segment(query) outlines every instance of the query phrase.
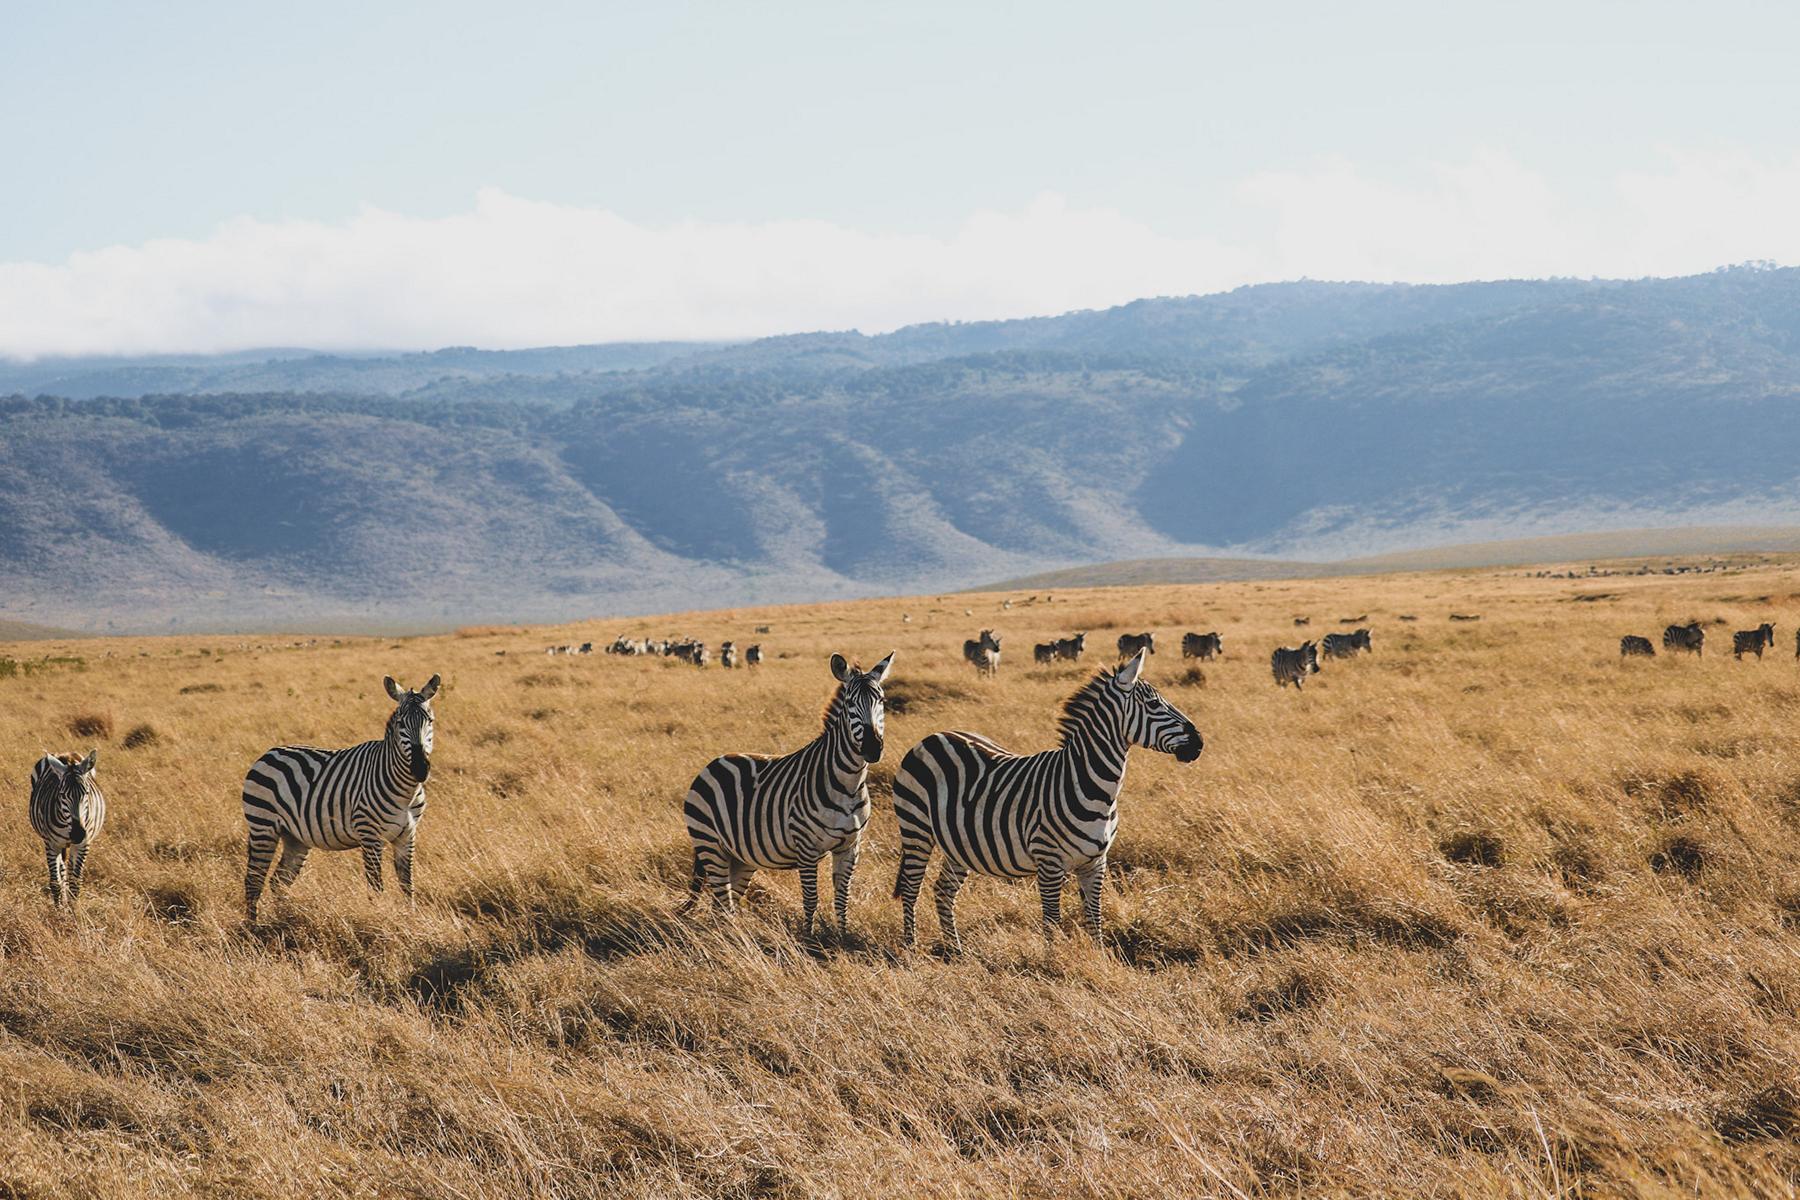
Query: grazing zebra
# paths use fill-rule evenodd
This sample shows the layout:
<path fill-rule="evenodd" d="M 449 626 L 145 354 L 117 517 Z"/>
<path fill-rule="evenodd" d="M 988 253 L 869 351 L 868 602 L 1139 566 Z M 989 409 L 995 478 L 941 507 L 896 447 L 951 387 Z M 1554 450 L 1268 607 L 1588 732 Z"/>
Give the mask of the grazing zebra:
<path fill-rule="evenodd" d="M 729 640 L 720 644 L 720 664 L 722 668 L 730 669 L 737 667 L 737 655 L 735 644 Z"/>
<path fill-rule="evenodd" d="M 1296 627 L 1302 627 L 1310 625 L 1310 617 L 1297 616 L 1293 618 L 1293 625 Z"/>
<path fill-rule="evenodd" d="M 746 648 L 744 656 L 745 666 L 750 667 L 760 665 L 763 660 L 763 651 L 760 643 L 753 644 Z"/>
<path fill-rule="evenodd" d="M 1317 649 L 1314 642 L 1307 641 L 1297 648 L 1278 648 L 1271 655 L 1271 668 L 1275 680 L 1281 687 L 1291 683 L 1298 689 L 1302 687 L 1304 676 L 1319 672 Z"/>
<path fill-rule="evenodd" d="M 711 761 L 695 778 L 685 798 L 684 817 L 694 848 L 690 895 L 681 912 L 690 911 L 708 884 L 716 902 L 730 913 L 757 868 L 799 870 L 805 934 L 811 934 L 818 902 L 817 869 L 824 855 L 831 854 L 835 917 L 840 934 L 846 930 L 850 886 L 870 812 L 866 768 L 882 757 L 884 734 L 884 685 L 894 658 L 893 652 L 865 673 L 834 653 L 829 666 L 839 685 L 825 711 L 822 732 L 804 746 L 788 755 L 728 754 Z"/>
<path fill-rule="evenodd" d="M 1060 638 L 1055 640 L 1055 652 L 1058 659 L 1078 662 L 1084 653 L 1086 632 L 1085 631 L 1068 638 Z"/>
<path fill-rule="evenodd" d="M 1683 650 L 1703 656 L 1705 634 L 1698 622 L 1691 622 L 1685 626 L 1669 625 L 1664 631 L 1662 641 L 1665 650 Z"/>
<path fill-rule="evenodd" d="M 1195 725 L 1141 678 L 1146 656 L 1142 650 L 1118 668 L 1101 670 L 1062 706 L 1060 748 L 1027 755 L 1014 754 L 976 733 L 953 731 L 931 734 L 906 754 L 895 778 L 892 793 L 901 833 L 901 857 L 893 895 L 902 901 L 905 945 L 916 942 L 915 906 L 929 860 L 937 847 L 946 858 L 936 878 L 934 891 L 943 943 L 953 952 L 961 949 L 954 916 L 955 899 L 968 874 L 1037 879 L 1046 939 L 1060 926 L 1061 889 L 1070 874 L 1078 881 L 1086 925 L 1097 939 L 1101 931 L 1101 896 L 1109 849 L 1116 833 L 1128 749 L 1135 744 L 1191 762 L 1202 752 L 1203 740 Z"/>
<path fill-rule="evenodd" d="M 1052 642 L 1035 644 L 1033 650 L 1034 660 L 1037 664 L 1044 665 L 1053 663 L 1056 658 L 1056 643 Z"/>
<path fill-rule="evenodd" d="M 977 639 L 965 640 L 963 654 L 966 660 L 976 666 L 978 673 L 991 676 L 996 674 L 1000 661 L 1000 640 L 990 629 L 983 629 Z"/>
<path fill-rule="evenodd" d="M 1372 653 L 1372 640 L 1370 631 L 1366 628 L 1357 630 L 1350 634 L 1332 633 L 1326 634 L 1322 641 L 1321 648 L 1326 658 L 1352 658 L 1359 651 L 1368 651 Z"/>
<path fill-rule="evenodd" d="M 310 850 L 361 850 L 367 884 L 380 892 L 383 847 L 392 844 L 395 876 L 410 903 L 413 895 L 412 866 L 417 827 L 426 807 L 425 783 L 430 772 L 434 724 L 432 701 L 440 687 L 441 677 L 434 674 L 420 691 L 402 690 L 391 677 L 384 679 L 385 690 L 396 703 L 382 738 L 339 750 L 287 745 L 268 750 L 251 766 L 243 785 L 243 809 L 248 828 L 247 868 L 245 880 L 246 918 L 252 924 L 277 843 L 283 851 L 273 879 L 278 892 L 292 886 Z"/>
<path fill-rule="evenodd" d="M 1216 655 L 1222 659 L 1222 635 L 1216 632 L 1202 634 L 1190 632 L 1184 635 L 1182 643 L 1182 654 L 1184 658 L 1196 658 L 1209 661 Z"/>
<path fill-rule="evenodd" d="M 1754 630 L 1735 632 L 1733 636 L 1734 658 L 1740 659 L 1745 652 L 1753 652 L 1760 661 L 1765 648 L 1772 648 L 1774 644 L 1774 624 L 1766 622 Z"/>
<path fill-rule="evenodd" d="M 1648 638 L 1634 635 L 1625 635 L 1620 640 L 1620 651 L 1621 657 L 1637 656 L 1654 657 L 1656 652 L 1654 646 Z"/>
<path fill-rule="evenodd" d="M 73 754 L 47 754 L 34 765 L 30 783 L 29 817 L 32 828 L 43 841 L 48 869 L 49 890 L 56 905 L 74 904 L 78 896 L 85 857 L 104 824 L 106 801 L 95 775 L 98 750 L 91 750 L 85 760 Z"/>
<path fill-rule="evenodd" d="M 1129 659 L 1141 651 L 1151 654 L 1155 653 L 1153 631 L 1139 634 L 1123 634 L 1116 640 L 1119 660 Z"/>

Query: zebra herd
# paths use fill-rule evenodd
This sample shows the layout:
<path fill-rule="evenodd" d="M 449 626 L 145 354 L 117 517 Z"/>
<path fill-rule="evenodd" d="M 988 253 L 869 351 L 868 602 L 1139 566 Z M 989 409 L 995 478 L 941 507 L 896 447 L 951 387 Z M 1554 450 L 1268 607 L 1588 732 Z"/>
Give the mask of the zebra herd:
<path fill-rule="evenodd" d="M 696 639 L 688 638 L 655 640 L 651 639 L 633 639 L 620 636 L 605 648 L 605 653 L 626 656 L 657 655 L 671 657 L 703 668 L 712 661 L 712 653 L 707 644 Z M 742 665 L 751 667 L 759 665 L 765 660 L 761 643 L 752 644 L 739 651 L 734 641 L 722 641 L 719 645 L 718 658 L 721 666 L 728 669 Z"/>
<path fill-rule="evenodd" d="M 1668 625 L 1663 632 L 1662 643 L 1665 651 L 1690 653 L 1703 657 L 1706 632 L 1696 620 L 1683 625 Z M 1733 635 L 1733 656 L 1740 661 L 1745 653 L 1753 653 L 1760 661 L 1765 650 L 1773 648 L 1775 623 L 1765 622 L 1754 629 L 1735 631 Z M 1620 657 L 1654 657 L 1657 651 L 1648 638 L 1636 635 L 1626 635 L 1620 638 Z M 1796 658 L 1800 660 L 1800 630 L 1796 630 Z"/>
<path fill-rule="evenodd" d="M 1320 642 L 1306 641 L 1296 648 L 1279 647 L 1271 654 L 1271 670 L 1277 686 L 1302 688 L 1305 676 L 1318 673 L 1321 653 L 1326 659 L 1347 659 L 1363 652 L 1372 653 L 1372 633 L 1367 627 L 1352 632 L 1327 634 Z M 982 629 L 977 638 L 963 642 L 963 657 L 985 676 L 997 675 L 1000 663 L 1000 638 L 990 629 Z M 1033 645 L 1033 658 L 1036 665 L 1050 665 L 1060 661 L 1079 661 L 1084 651 L 1086 632 Z M 1224 657 L 1222 634 L 1216 631 L 1204 633 L 1186 632 L 1181 640 L 1182 657 L 1208 661 Z M 1121 661 L 1137 655 L 1155 653 L 1155 632 L 1120 634 L 1115 645 Z"/>

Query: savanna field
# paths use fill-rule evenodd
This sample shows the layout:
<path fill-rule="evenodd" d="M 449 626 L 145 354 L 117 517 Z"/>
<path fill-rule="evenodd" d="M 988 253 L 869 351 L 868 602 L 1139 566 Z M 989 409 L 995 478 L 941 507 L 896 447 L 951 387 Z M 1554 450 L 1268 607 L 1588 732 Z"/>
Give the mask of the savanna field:
<path fill-rule="evenodd" d="M 955 595 L 386 639 L 241 635 L 0 645 L 0 761 L 14 797 L 0 831 L 0 1196 L 725 1196 L 1794 1195 L 1800 1188 L 1800 700 L 1800 560 L 1762 557 L 1713 574 L 1542 578 L 1517 569 L 1301 581 L 1010 594 Z M 889 779 L 904 750 L 932 730 L 967 727 L 1022 751 L 1053 745 L 1057 705 L 1110 656 L 1119 633 L 1157 631 L 1147 677 L 1203 731 L 1207 749 L 1193 765 L 1135 749 L 1111 862 L 1103 948 L 1078 931 L 1071 888 L 1062 940 L 1045 948 L 1033 885 L 974 877 L 962 893 L 963 957 L 939 957 L 929 893 L 921 906 L 921 950 L 901 952 Z M 690 779 L 718 752 L 791 750 L 816 733 L 834 650 L 869 665 L 894 648 L 885 757 L 872 773 L 875 816 L 851 901 L 852 937 L 800 940 L 795 875 L 759 873 L 740 918 L 678 917 L 691 859 L 679 806 Z M 315 852 L 286 899 L 266 898 L 258 930 L 242 924 L 243 771 L 271 744 L 347 745 L 379 736 L 390 710 L 382 676 L 416 687 L 443 675 L 415 906 L 364 889 L 359 855 Z M 41 845 L 26 822 L 27 775 L 41 752 L 97 747 L 110 809 L 73 916 L 49 905 Z M 755 671 L 606 655 L 546 657 L 543 647 L 624 635 L 762 642 L 768 660 Z M 1325 665 L 1300 693 L 1274 686 L 1268 652 L 1366 614 L 1374 655 Z M 1032 642 L 1088 630 L 1087 662 L 1034 667 Z M 1003 637 L 1000 677 L 978 679 L 960 649 L 983 626 Z M 1663 625 L 1695 618 L 1709 633 L 1703 659 L 1659 652 Z M 1179 658 L 1180 632 L 1219 630 L 1227 657 L 1195 667 Z M 1778 622 L 1769 657 L 1732 661 L 1730 631 Z M 1619 660 L 1626 632 L 1658 642 L 1655 660 Z"/>

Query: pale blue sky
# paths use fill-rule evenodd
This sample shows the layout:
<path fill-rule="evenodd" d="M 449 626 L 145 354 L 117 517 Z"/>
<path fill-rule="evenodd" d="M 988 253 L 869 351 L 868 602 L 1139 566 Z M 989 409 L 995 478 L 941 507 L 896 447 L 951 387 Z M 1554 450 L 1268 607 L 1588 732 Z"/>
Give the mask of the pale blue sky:
<path fill-rule="evenodd" d="M 1193 291 L 1262 274 L 1441 275 L 1538 272 L 1556 256 L 1462 260 L 1433 249 L 1422 259 L 1367 243 L 1362 257 L 1336 258 L 1324 209 L 1303 220 L 1306 193 L 1355 177 L 1345 234 L 1354 239 L 1355 205 L 1398 208 L 1383 196 L 1416 196 L 1453 231 L 1467 203 L 1442 197 L 1443 171 L 1494 158 L 1524 196 L 1549 195 L 1542 221 L 1516 231 L 1522 248 L 1553 227 L 1572 249 L 1609 227 L 1636 174 L 1683 173 L 1679 200 L 1631 201 L 1646 233 L 1591 260 L 1569 249 L 1567 273 L 1666 268 L 1646 244 L 1683 204 L 1688 257 L 1669 257 L 1674 271 L 1720 256 L 1785 257 L 1769 237 L 1707 242 L 1703 215 L 1712 187 L 1773 212 L 1800 156 L 1800 6 L 1770 4 L 890 4 L 178 4 L 0 3 L 0 264 L 63 264 L 72 252 L 170 238 L 204 241 L 232 219 L 343 224 L 370 208 L 421 220 L 472 213 L 483 187 L 527 202 L 603 211 L 645 228 L 816 220 L 863 234 L 952 238 L 980 211 L 1020 214 L 1047 194 L 1077 213 L 1105 209 L 1162 237 L 1246 251 L 1230 268 L 1195 273 Z M 1186 276 L 1096 283 L 1098 302 L 1136 282 L 1185 290 Z M 885 320 L 882 308 L 846 312 L 845 325 Z M 682 317 L 667 332 L 710 332 Z"/>

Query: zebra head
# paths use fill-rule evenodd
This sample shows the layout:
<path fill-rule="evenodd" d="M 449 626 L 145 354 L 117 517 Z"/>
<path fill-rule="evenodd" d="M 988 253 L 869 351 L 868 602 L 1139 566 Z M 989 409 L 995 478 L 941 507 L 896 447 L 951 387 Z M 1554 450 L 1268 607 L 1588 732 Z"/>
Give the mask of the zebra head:
<path fill-rule="evenodd" d="M 92 749 L 85 759 L 72 761 L 73 755 L 52 759 L 56 766 L 47 782 L 53 790 L 53 807 L 50 815 L 53 828 L 59 831 L 67 829 L 69 842 L 79 844 L 86 840 L 87 832 L 81 821 L 82 807 L 95 790 L 93 774 L 97 764 L 97 749 Z"/>
<path fill-rule="evenodd" d="M 1147 648 L 1141 650 L 1113 672 L 1111 683 L 1116 695 L 1122 702 L 1122 729 L 1128 742 L 1174 756 L 1179 762 L 1188 763 L 1197 759 L 1203 748 L 1203 738 L 1192 721 L 1161 696 L 1141 675 L 1146 659 Z"/>
<path fill-rule="evenodd" d="M 441 677 L 434 674 L 424 687 L 417 692 L 401 689 L 391 676 L 384 679 L 385 690 L 397 705 L 387 724 L 386 738 L 391 748 L 396 751 L 409 766 L 413 778 L 423 784 L 430 774 L 430 757 L 433 750 L 434 718 L 431 703 L 440 686 Z"/>
<path fill-rule="evenodd" d="M 828 719 L 839 723 L 855 751 L 865 764 L 879 762 L 883 754 L 885 710 L 882 686 L 891 667 L 896 651 L 886 656 L 866 673 L 851 665 L 838 653 L 830 659 L 831 672 L 841 685 L 828 712 Z"/>

